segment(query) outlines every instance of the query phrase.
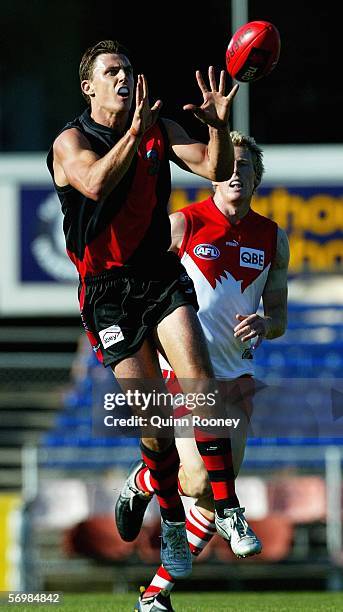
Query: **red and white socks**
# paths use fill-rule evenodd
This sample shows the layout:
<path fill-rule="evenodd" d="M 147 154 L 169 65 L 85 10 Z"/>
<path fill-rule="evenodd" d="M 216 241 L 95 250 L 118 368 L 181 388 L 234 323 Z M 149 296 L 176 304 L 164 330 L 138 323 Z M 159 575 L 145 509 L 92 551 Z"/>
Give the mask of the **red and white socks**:
<path fill-rule="evenodd" d="M 193 505 L 189 510 L 186 516 L 186 525 L 187 537 L 190 549 L 193 555 L 197 557 L 212 538 L 216 531 L 214 522 L 207 519 L 196 505 Z M 158 569 L 150 584 L 144 593 L 143 598 L 158 594 L 162 589 L 170 593 L 175 583 L 175 581 L 162 565 Z"/>

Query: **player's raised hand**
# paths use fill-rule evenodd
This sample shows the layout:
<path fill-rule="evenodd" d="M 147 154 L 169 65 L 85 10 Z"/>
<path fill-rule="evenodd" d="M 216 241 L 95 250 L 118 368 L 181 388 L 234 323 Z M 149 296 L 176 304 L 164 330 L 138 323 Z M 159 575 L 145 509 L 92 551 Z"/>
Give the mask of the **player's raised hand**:
<path fill-rule="evenodd" d="M 208 71 L 209 81 L 209 88 L 207 87 L 200 71 L 196 71 L 196 78 L 203 97 L 203 102 L 201 106 L 197 106 L 193 104 L 188 104 L 182 107 L 185 110 L 191 110 L 197 118 L 208 125 L 217 129 L 226 128 L 228 125 L 232 102 L 239 88 L 238 84 L 235 85 L 227 96 L 225 96 L 225 83 L 226 77 L 224 69 L 221 71 L 218 90 L 217 88 L 214 67 L 210 66 Z"/>
<path fill-rule="evenodd" d="M 140 74 L 137 78 L 136 93 L 136 104 L 131 126 L 133 130 L 138 136 L 142 136 L 157 120 L 159 112 L 162 106 L 161 100 L 157 100 L 154 105 L 150 108 L 148 93 L 148 86 L 144 75 Z"/>

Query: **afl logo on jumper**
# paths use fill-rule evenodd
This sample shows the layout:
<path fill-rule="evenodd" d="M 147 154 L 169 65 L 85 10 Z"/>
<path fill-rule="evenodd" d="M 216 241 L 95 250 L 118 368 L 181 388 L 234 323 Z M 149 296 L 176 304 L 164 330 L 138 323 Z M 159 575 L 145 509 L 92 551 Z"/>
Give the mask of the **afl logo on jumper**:
<path fill-rule="evenodd" d="M 125 339 L 121 329 L 118 325 L 113 325 L 99 332 L 100 339 L 105 349 Z"/>
<path fill-rule="evenodd" d="M 246 247 L 240 247 L 240 266 L 242 267 L 255 268 L 253 269 L 264 270 L 264 251 L 259 250 Z"/>
<path fill-rule="evenodd" d="M 199 258 L 206 260 L 210 260 L 218 258 L 220 256 L 220 252 L 218 248 L 215 246 L 211 244 L 206 243 L 203 243 L 196 245 L 193 250 L 194 254 Z"/>

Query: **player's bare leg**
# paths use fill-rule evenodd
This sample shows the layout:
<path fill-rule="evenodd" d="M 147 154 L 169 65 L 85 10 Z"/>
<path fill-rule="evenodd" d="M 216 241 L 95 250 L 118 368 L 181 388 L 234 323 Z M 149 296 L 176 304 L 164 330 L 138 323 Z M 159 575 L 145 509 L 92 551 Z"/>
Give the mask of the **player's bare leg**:
<path fill-rule="evenodd" d="M 124 393 L 129 390 L 133 391 L 139 387 L 141 380 L 142 382 L 151 380 L 155 387 L 160 380 L 160 387 L 156 391 L 166 392 L 165 385 L 161 373 L 155 347 L 153 346 L 152 341 L 147 339 L 139 350 L 133 355 L 123 360 L 113 368 L 114 375 L 119 382 Z M 168 438 L 165 434 L 162 438 L 150 437 L 145 437 L 144 432 L 142 436 L 142 441 L 146 447 L 154 451 L 160 452 L 170 446 L 174 436 Z M 156 411 L 158 411 L 158 406 L 156 406 Z M 170 408 L 170 415 L 172 413 Z"/>
<path fill-rule="evenodd" d="M 151 436 L 142 438 L 141 447 L 142 459 L 149 468 L 151 475 L 151 483 L 159 502 L 162 520 L 161 525 L 162 534 L 161 543 L 161 561 L 173 577 L 185 577 L 190 573 L 192 565 L 191 555 L 188 547 L 185 526 L 185 515 L 182 503 L 179 496 L 177 483 L 179 464 L 179 459 L 174 439 L 169 437 L 157 437 Z M 156 392 L 166 392 L 156 353 L 151 340 L 145 340 L 140 350 L 132 356 L 122 361 L 114 368 L 114 372 L 124 392 L 137 390 L 141 388 L 146 391 L 147 385 L 151 381 Z M 130 473 L 121 492 L 116 504 L 116 521 L 119 532 L 125 540 L 133 540 L 136 536 L 132 517 L 135 510 L 138 516 L 140 526 L 149 498 L 141 494 L 135 483 L 136 466 Z M 154 406 L 154 413 L 158 414 L 158 406 Z"/>
<path fill-rule="evenodd" d="M 162 347 L 184 393 L 191 393 L 195 401 L 194 415 L 203 418 L 225 416 L 219 394 L 215 395 L 216 387 L 212 366 L 209 356 L 206 340 L 196 313 L 191 306 L 182 306 L 163 319 L 156 329 L 157 340 Z M 235 491 L 235 484 L 230 443 L 230 439 L 226 433 L 217 433 L 215 428 L 210 433 L 201 426 L 194 427 L 194 435 L 197 447 L 207 470 L 214 496 L 216 511 L 219 516 L 224 516 L 224 509 L 239 507 L 239 503 Z M 219 400 L 214 406 L 203 400 L 210 393 Z"/>
<path fill-rule="evenodd" d="M 213 368 L 209 356 L 206 339 L 198 319 L 196 312 L 192 306 L 185 305 L 176 309 L 169 315 L 162 320 L 156 328 L 155 339 L 157 344 L 160 349 L 166 356 L 178 379 L 181 380 L 186 379 L 203 381 L 204 388 L 208 387 L 207 381 L 214 378 Z"/>

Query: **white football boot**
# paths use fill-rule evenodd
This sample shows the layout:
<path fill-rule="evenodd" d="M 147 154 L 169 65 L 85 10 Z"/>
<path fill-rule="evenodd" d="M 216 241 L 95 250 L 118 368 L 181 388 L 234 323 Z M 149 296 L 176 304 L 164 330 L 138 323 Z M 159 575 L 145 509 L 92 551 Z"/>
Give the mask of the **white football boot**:
<path fill-rule="evenodd" d="M 217 513 L 215 513 L 215 524 L 218 534 L 228 541 L 234 554 L 238 557 L 246 557 L 261 553 L 262 548 L 262 544 L 248 524 L 244 516 L 245 508 L 238 507 L 236 508 L 229 508 L 224 510 L 224 518 L 219 517 Z"/>

